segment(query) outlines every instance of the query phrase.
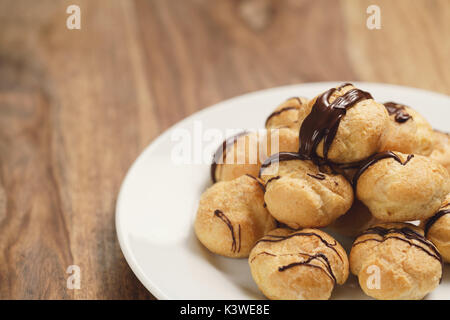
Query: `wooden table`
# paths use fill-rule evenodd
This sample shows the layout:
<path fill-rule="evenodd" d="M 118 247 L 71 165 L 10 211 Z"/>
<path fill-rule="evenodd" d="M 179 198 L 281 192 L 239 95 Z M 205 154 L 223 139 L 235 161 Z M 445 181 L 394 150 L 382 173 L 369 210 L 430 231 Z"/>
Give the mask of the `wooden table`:
<path fill-rule="evenodd" d="M 0 4 L 0 299 L 147 299 L 152 297 L 133 275 L 119 248 L 114 225 L 115 202 L 121 182 L 129 166 L 148 143 L 169 126 L 198 110 L 225 99 L 247 92 L 276 86 L 306 82 L 334 80 L 358 80 L 408 85 L 450 94 L 449 58 L 450 50 L 450 2 L 446 0 L 361 1 L 313 0 L 272 1 L 268 0 L 164 0 L 42 1 L 2 0 Z M 81 7 L 81 30 L 66 29 L 66 7 L 75 3 Z M 381 7 L 381 30 L 368 30 L 366 8 L 374 2 Z M 81 269 L 81 290 L 71 290 L 66 287 L 68 265 L 78 265 Z"/>

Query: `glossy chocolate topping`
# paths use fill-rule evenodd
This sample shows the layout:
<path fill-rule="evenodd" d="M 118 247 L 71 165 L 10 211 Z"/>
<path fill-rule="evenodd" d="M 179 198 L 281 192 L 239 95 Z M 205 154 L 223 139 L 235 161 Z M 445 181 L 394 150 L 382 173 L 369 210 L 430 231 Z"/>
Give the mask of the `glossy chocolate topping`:
<path fill-rule="evenodd" d="M 442 263 L 442 258 L 440 254 L 434 245 L 423 236 L 419 233 L 410 228 L 406 227 L 396 228 L 387 228 L 380 226 L 376 226 L 368 229 L 360 234 L 359 239 L 360 236 L 372 234 L 377 235 L 382 237 L 382 239 L 374 238 L 370 238 L 354 242 L 353 246 L 370 241 L 383 242 L 389 239 L 396 239 L 407 243 L 412 246 L 416 247 Z M 422 246 L 416 243 L 412 242 L 414 240 L 425 246 Z M 395 236 L 395 234 L 403 235 L 403 237 Z"/>
<path fill-rule="evenodd" d="M 276 176 L 271 178 L 266 182 L 266 186 L 271 182 L 275 180 L 277 180 L 281 178 L 281 176 Z"/>
<path fill-rule="evenodd" d="M 281 153 L 274 154 L 265 160 L 261 166 L 259 173 L 259 177 L 261 177 L 261 175 L 264 169 L 272 165 L 272 164 L 284 161 L 297 160 L 308 160 L 304 156 L 298 153 L 288 152 L 279 152 Z"/>
<path fill-rule="evenodd" d="M 234 145 L 239 137 L 249 134 L 249 132 L 245 131 L 242 132 L 237 134 L 226 139 L 219 148 L 218 148 L 214 154 L 213 159 L 211 166 L 211 177 L 214 184 L 216 181 L 216 174 L 217 164 L 220 163 L 220 164 L 224 163 L 225 159 L 224 157 L 226 153 L 227 148 Z"/>
<path fill-rule="evenodd" d="M 234 228 L 231 222 L 227 216 L 220 210 L 214 210 L 214 215 L 220 219 L 226 224 L 229 229 L 231 233 L 232 241 L 231 251 L 234 252 L 240 252 L 241 246 L 241 232 L 240 223 L 238 226 L 238 241 L 239 245 L 237 248 L 237 245 L 235 233 Z"/>
<path fill-rule="evenodd" d="M 405 106 L 394 102 L 385 102 L 384 105 L 390 115 L 395 115 L 395 121 L 399 123 L 403 123 L 410 119 L 411 117 L 405 110 Z"/>
<path fill-rule="evenodd" d="M 296 262 L 283 266 L 279 267 L 277 271 L 282 272 L 288 269 L 298 266 L 306 266 L 316 268 L 325 271 L 325 272 L 332 280 L 335 284 L 337 282 L 336 278 L 332 270 L 331 265 L 326 255 L 322 253 L 318 253 L 314 255 L 310 255 L 305 253 L 299 253 L 299 255 L 305 255 L 309 258 L 305 260 L 300 262 Z M 325 265 L 326 269 L 323 269 L 322 267 L 310 263 L 314 260 L 318 260 L 322 262 Z"/>
<path fill-rule="evenodd" d="M 337 88 L 332 88 L 320 95 L 316 100 L 309 115 L 305 119 L 302 124 L 299 135 L 300 143 L 299 153 L 317 163 L 319 162 L 319 158 L 316 153 L 316 149 L 321 141 L 324 140 L 323 151 L 324 160 L 328 162 L 328 152 L 337 132 L 341 119 L 345 115 L 347 110 L 352 107 L 357 103 L 363 100 L 372 99 L 370 93 L 357 89 L 352 89 L 343 95 L 337 98 L 332 103 L 328 102 L 332 94 L 336 91 L 350 84 L 345 84 Z"/>
<path fill-rule="evenodd" d="M 250 263 L 252 263 L 258 256 L 262 255 L 266 255 L 274 257 L 278 256 L 277 255 L 270 253 L 266 251 L 262 251 L 264 252 L 261 252 L 257 254 L 251 259 Z"/>
<path fill-rule="evenodd" d="M 335 247 L 337 245 L 337 241 L 335 239 L 333 244 L 328 242 L 318 234 L 313 232 L 303 232 L 299 231 L 286 235 L 287 236 L 279 235 L 274 235 L 268 234 L 261 239 L 256 242 L 255 245 L 261 242 L 279 242 L 284 241 L 291 238 L 300 236 L 303 237 L 315 237 L 319 238 L 319 240 L 329 248 L 331 249 L 337 254 L 341 261 L 342 261 L 342 257 L 341 256 L 338 252 Z"/>
<path fill-rule="evenodd" d="M 298 107 L 296 106 L 288 106 L 276 111 L 269 115 L 267 119 L 266 120 L 265 125 L 266 127 L 270 119 L 286 111 L 293 110 L 298 110 Z"/>
<path fill-rule="evenodd" d="M 281 114 L 282 113 L 286 111 L 299 109 L 299 107 L 303 105 L 303 104 L 302 100 L 298 97 L 293 97 L 286 100 L 286 102 L 287 102 L 294 99 L 299 103 L 299 106 L 287 106 L 277 111 L 275 111 L 269 115 L 265 122 L 265 126 L 267 127 L 267 125 L 270 119 Z"/>
<path fill-rule="evenodd" d="M 356 188 L 357 182 L 359 178 L 369 167 L 373 165 L 379 161 L 384 159 L 391 158 L 403 165 L 405 165 L 415 156 L 413 155 L 408 155 L 407 160 L 403 163 L 399 157 L 394 153 L 391 151 L 384 151 L 386 152 L 377 153 L 360 163 L 358 170 L 356 172 L 353 177 L 352 183 L 355 188 Z"/>
<path fill-rule="evenodd" d="M 307 173 L 307 175 L 318 180 L 323 180 L 327 177 L 325 175 L 321 173 L 317 173 L 316 175 Z"/>
<path fill-rule="evenodd" d="M 265 188 L 265 185 L 257 178 L 249 174 L 247 174 L 245 175 L 255 180 L 259 185 L 263 192 L 264 194 L 266 190 Z"/>
<path fill-rule="evenodd" d="M 444 208 L 440 210 L 426 221 L 424 228 L 425 237 L 427 235 L 431 227 L 443 216 L 447 214 L 450 214 L 450 208 Z M 449 205 L 446 207 L 450 206 L 450 203 Z"/>

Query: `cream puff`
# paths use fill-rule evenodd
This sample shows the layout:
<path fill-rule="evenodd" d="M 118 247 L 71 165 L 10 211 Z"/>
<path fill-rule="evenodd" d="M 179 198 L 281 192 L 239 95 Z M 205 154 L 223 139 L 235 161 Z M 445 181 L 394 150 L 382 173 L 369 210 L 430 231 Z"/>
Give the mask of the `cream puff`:
<path fill-rule="evenodd" d="M 281 300 L 322 300 L 329 299 L 336 284 L 343 284 L 347 279 L 349 272 L 349 264 L 346 252 L 338 242 L 325 232 L 315 229 L 292 230 L 280 228 L 270 232 L 257 242 L 250 254 L 249 261 L 252 277 L 264 295 L 270 299 Z"/>

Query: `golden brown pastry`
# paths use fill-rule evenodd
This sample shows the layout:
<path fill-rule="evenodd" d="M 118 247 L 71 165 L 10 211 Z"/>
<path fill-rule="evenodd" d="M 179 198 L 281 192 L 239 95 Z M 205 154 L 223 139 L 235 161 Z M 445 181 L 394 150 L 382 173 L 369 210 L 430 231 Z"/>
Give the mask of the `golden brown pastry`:
<path fill-rule="evenodd" d="M 287 100 L 276 108 L 273 113 L 269 115 L 266 121 L 265 126 L 267 129 L 286 128 L 292 129 L 298 133 L 300 126 L 299 118 L 299 114 L 305 114 L 309 113 L 308 104 L 308 100 L 303 97 L 294 97 Z"/>
<path fill-rule="evenodd" d="M 211 166 L 211 175 L 213 182 L 220 181 L 229 181 L 246 174 L 254 176 L 258 176 L 261 163 L 270 155 L 282 151 L 289 151 L 293 152 L 298 150 L 299 143 L 298 132 L 285 128 L 254 132 L 244 132 L 226 139 L 218 149 L 214 155 L 213 162 Z"/>
<path fill-rule="evenodd" d="M 426 219 L 435 213 L 450 190 L 449 174 L 441 165 L 426 157 L 418 155 L 407 155 L 397 152 L 383 152 L 369 158 L 359 171 L 355 174 L 353 184 L 356 189 L 356 195 L 369 209 L 374 217 L 385 222 L 400 222 Z"/>
<path fill-rule="evenodd" d="M 342 235 L 350 237 L 354 237 L 371 226 L 381 222 L 373 216 L 370 211 L 362 202 L 357 199 L 355 199 L 352 206 L 347 213 L 341 216 L 330 225 L 330 229 Z"/>
<path fill-rule="evenodd" d="M 386 136 L 389 126 L 389 121 L 388 113 L 384 106 L 374 101 L 370 93 L 360 90 L 349 84 L 345 84 L 337 88 L 333 88 L 323 93 L 309 102 L 312 111 L 303 119 L 299 116 L 301 124 L 300 135 L 300 153 L 311 158 L 319 157 L 324 158 L 336 163 L 352 163 L 365 159 L 383 148 L 386 143 Z"/>
<path fill-rule="evenodd" d="M 264 206 L 264 187 L 258 179 L 247 175 L 245 175 L 231 181 L 224 181 L 216 183 L 204 192 L 201 197 L 194 226 L 196 234 L 201 243 L 211 251 L 224 256 L 236 258 L 247 257 L 255 242 L 259 239 L 266 233 L 276 227 L 275 221 L 270 215 Z"/>
<path fill-rule="evenodd" d="M 300 300 L 329 299 L 335 284 L 344 284 L 349 274 L 349 266 L 347 254 L 338 242 L 325 232 L 315 229 L 306 229 L 294 231 L 280 228 L 272 231 L 258 241 L 248 257 L 252 276 L 261 291 L 270 299 Z"/>
<path fill-rule="evenodd" d="M 357 276 L 362 290 L 371 297 L 384 300 L 401 299 L 421 299 L 438 286 L 442 275 L 442 262 L 440 254 L 434 245 L 423 236 L 423 230 L 411 224 L 405 223 L 387 223 L 374 226 L 365 231 L 354 241 L 350 255 L 350 271 Z"/>
<path fill-rule="evenodd" d="M 433 129 L 426 119 L 417 112 L 407 106 L 393 102 L 388 102 L 384 104 L 390 116 L 389 128 L 387 142 L 383 150 L 398 151 L 404 153 L 425 155 L 426 156 L 430 155 L 433 149 L 434 142 Z"/>
<path fill-rule="evenodd" d="M 450 134 L 448 133 L 440 132 L 435 130 L 433 133 L 435 143 L 434 148 L 430 156 L 430 158 L 436 161 L 442 165 L 450 172 Z"/>
<path fill-rule="evenodd" d="M 450 262 L 450 194 L 448 194 L 445 200 L 442 204 L 438 211 L 431 217 L 425 221 L 420 224 L 424 229 L 425 236 L 429 240 L 437 247 L 443 258 L 445 262 Z"/>
<path fill-rule="evenodd" d="M 293 153 L 280 153 L 270 157 L 262 166 L 260 172 L 262 180 L 265 182 L 266 190 L 264 198 L 270 213 L 279 221 L 295 229 L 305 227 L 325 227 L 349 210 L 353 201 L 353 189 L 347 180 L 341 175 L 323 172 L 311 161 L 302 159 L 300 155 Z"/>

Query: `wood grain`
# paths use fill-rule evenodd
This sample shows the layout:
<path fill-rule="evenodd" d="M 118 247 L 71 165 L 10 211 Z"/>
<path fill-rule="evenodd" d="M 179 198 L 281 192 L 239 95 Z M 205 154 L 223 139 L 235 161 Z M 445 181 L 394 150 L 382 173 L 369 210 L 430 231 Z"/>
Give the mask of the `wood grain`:
<path fill-rule="evenodd" d="M 376 1 L 382 9 L 382 30 L 367 30 L 366 25 L 366 8 L 374 1 L 283 0 L 212 0 L 59 1 L 5 0 L 0 3 L 0 299 L 147 299 L 152 297 L 138 281 L 125 262 L 116 238 L 114 222 L 115 201 L 122 180 L 129 166 L 146 145 L 166 128 L 195 111 L 227 98 L 247 92 L 275 86 L 313 81 L 356 80 L 392 83 L 422 88 L 450 94 L 450 75 L 447 61 L 450 56 L 450 4 L 448 0 Z M 82 9 L 82 30 L 69 30 L 65 27 L 66 7 L 77 3 Z M 67 266 L 80 265 L 82 273 L 81 290 L 66 289 Z"/>

